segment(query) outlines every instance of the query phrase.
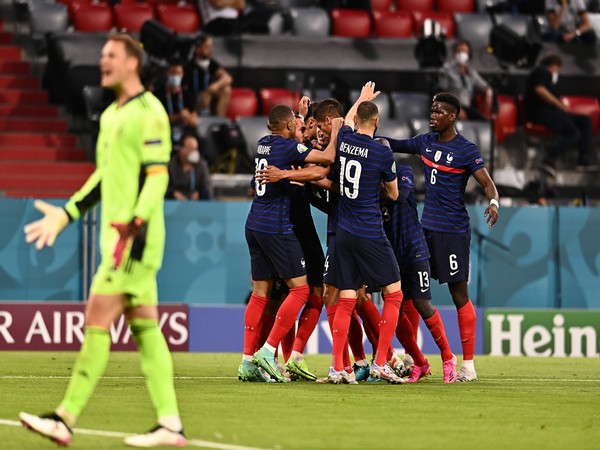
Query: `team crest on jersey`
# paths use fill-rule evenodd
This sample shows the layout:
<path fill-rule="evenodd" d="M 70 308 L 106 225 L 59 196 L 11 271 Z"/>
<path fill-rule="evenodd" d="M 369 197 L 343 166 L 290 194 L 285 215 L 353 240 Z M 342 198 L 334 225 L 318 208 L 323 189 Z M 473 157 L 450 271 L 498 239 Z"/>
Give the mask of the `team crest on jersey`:
<path fill-rule="evenodd" d="M 301 154 L 307 151 L 308 149 L 308 147 L 300 143 L 297 146 L 297 151 Z"/>
<path fill-rule="evenodd" d="M 436 152 L 434 156 L 434 161 L 437 162 L 441 159 L 442 153 L 443 152 L 439 150 L 437 151 Z"/>
<path fill-rule="evenodd" d="M 306 265 L 304 258 L 301 258 L 301 262 L 300 260 L 302 267 L 303 268 L 305 269 Z"/>
<path fill-rule="evenodd" d="M 396 162 L 394 161 L 391 167 L 391 169 L 392 173 L 396 173 Z"/>
<path fill-rule="evenodd" d="M 449 153 L 446 157 L 446 161 L 449 166 L 453 160 L 453 158 L 452 153 Z"/>

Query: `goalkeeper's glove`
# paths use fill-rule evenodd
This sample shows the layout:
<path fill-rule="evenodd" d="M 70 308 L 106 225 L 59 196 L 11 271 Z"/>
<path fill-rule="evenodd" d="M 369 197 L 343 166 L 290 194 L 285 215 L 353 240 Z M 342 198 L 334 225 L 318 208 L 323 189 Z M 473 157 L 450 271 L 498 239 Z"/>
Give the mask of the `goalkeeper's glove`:
<path fill-rule="evenodd" d="M 34 200 L 34 207 L 45 215 L 44 217 L 34 222 L 27 224 L 24 228 L 25 238 L 27 243 L 36 242 L 36 248 L 39 250 L 45 246 L 52 247 L 58 235 L 68 224 L 70 219 L 68 214 L 64 208 L 56 206 L 41 200 Z"/>
<path fill-rule="evenodd" d="M 138 232 L 144 224 L 143 220 L 135 216 L 129 223 L 118 223 L 114 222 L 110 225 L 116 229 L 119 234 L 119 238 L 115 246 L 113 253 L 113 260 L 115 268 L 119 267 L 122 261 L 124 252 L 130 240 L 134 239 Z"/>

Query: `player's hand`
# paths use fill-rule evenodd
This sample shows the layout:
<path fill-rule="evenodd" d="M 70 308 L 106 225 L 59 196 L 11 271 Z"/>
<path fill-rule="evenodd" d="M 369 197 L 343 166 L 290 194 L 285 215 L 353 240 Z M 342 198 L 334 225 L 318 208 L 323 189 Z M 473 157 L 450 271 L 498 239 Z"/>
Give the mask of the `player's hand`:
<path fill-rule="evenodd" d="M 42 200 L 34 200 L 34 207 L 39 211 L 44 214 L 43 218 L 29 224 L 24 227 L 25 239 L 27 243 L 36 242 L 36 248 L 39 250 L 47 246 L 52 247 L 58 235 L 69 223 L 69 217 L 64 208 L 55 206 Z"/>
<path fill-rule="evenodd" d="M 344 124 L 344 118 L 340 117 L 339 117 L 332 119 L 332 133 L 335 132 L 339 131 Z"/>
<path fill-rule="evenodd" d="M 303 96 L 300 101 L 298 107 L 298 113 L 304 117 L 308 114 L 308 110 L 310 103 L 310 98 L 306 96 Z"/>
<path fill-rule="evenodd" d="M 484 217 L 486 217 L 486 222 L 490 228 L 497 222 L 499 216 L 498 209 L 496 205 L 490 204 L 486 209 L 484 212 Z"/>
<path fill-rule="evenodd" d="M 380 91 L 375 91 L 375 83 L 371 81 L 369 81 L 362 87 L 361 92 L 359 99 L 362 101 L 370 101 L 376 98 L 380 93 Z"/>
<path fill-rule="evenodd" d="M 119 234 L 119 238 L 115 246 L 113 253 L 113 260 L 115 268 L 119 267 L 122 261 L 124 252 L 130 242 L 137 234 L 137 233 L 144 223 L 140 218 L 135 217 L 128 223 L 117 223 L 115 222 L 111 223 L 111 227 L 115 228 Z"/>
<path fill-rule="evenodd" d="M 282 170 L 275 166 L 270 165 L 262 169 L 257 169 L 255 172 L 255 176 L 256 182 L 261 184 L 274 183 L 286 178 L 286 171 Z"/>

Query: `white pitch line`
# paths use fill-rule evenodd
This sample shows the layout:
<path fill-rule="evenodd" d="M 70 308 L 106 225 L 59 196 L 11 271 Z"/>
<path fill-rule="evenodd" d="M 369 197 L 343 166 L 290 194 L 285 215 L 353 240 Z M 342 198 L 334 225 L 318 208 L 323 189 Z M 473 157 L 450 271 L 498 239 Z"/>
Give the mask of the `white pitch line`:
<path fill-rule="evenodd" d="M 195 439 L 187 439 L 187 445 L 196 447 L 223 450 L 268 450 L 259 448 L 220 443 Z M 77 434 L 124 439 L 123 438 L 134 435 L 131 433 L 116 432 L 99 430 L 94 430 L 75 428 L 74 431 Z M 20 427 L 23 425 L 18 421 L 0 419 L 0 425 L 3 425 L 16 427 Z"/>

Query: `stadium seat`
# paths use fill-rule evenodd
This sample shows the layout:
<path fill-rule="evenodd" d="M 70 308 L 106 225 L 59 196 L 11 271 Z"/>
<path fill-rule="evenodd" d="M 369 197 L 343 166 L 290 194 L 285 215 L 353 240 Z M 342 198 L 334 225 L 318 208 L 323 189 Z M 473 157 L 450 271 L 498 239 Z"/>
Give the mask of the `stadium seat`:
<path fill-rule="evenodd" d="M 418 11 L 434 11 L 434 4 L 433 0 L 396 0 L 396 11 L 407 11 L 411 12 Z"/>
<path fill-rule="evenodd" d="M 389 137 L 395 139 L 406 139 L 412 137 L 410 128 L 407 123 L 401 123 L 396 120 L 385 118 L 380 117 L 379 121 L 379 125 L 377 131 L 377 135 Z"/>
<path fill-rule="evenodd" d="M 564 96 L 560 99 L 569 107 L 572 112 L 580 114 L 589 115 L 592 121 L 592 129 L 594 134 L 600 133 L 600 103 L 597 97 L 581 96 Z"/>
<path fill-rule="evenodd" d="M 227 118 L 214 116 L 207 116 L 202 117 L 196 130 L 197 134 L 198 134 L 201 154 L 207 159 L 207 161 L 211 166 L 216 163 L 225 150 L 220 148 L 215 136 L 214 129 L 222 125 L 229 124 L 230 120 Z"/>
<path fill-rule="evenodd" d="M 30 7 L 29 27 L 36 54 L 42 54 L 46 52 L 46 34 L 50 33 L 66 31 L 69 24 L 67 6 L 59 3 L 33 2 Z"/>
<path fill-rule="evenodd" d="M 68 9 L 69 18 L 73 21 L 74 15 L 74 9 L 78 7 L 79 5 L 90 4 L 92 3 L 92 0 L 58 0 L 58 4 L 59 3 L 66 5 Z"/>
<path fill-rule="evenodd" d="M 350 9 L 342 9 L 336 8 L 331 10 L 332 30 L 332 36 L 352 38 L 369 38 L 371 34 L 371 20 L 368 12 L 364 10 Z"/>
<path fill-rule="evenodd" d="M 156 14 L 158 21 L 167 27 L 178 33 L 186 33 L 193 34 L 199 32 L 199 16 L 196 8 L 190 5 L 159 4 L 156 8 Z"/>
<path fill-rule="evenodd" d="M 330 30 L 330 19 L 328 14 L 324 9 L 316 7 L 302 8 L 291 8 L 289 14 L 291 18 L 291 30 L 293 35 L 311 37 L 325 37 L 329 36 Z"/>
<path fill-rule="evenodd" d="M 401 124 L 409 124 L 412 119 L 428 119 L 431 105 L 431 98 L 427 93 L 411 92 L 391 92 L 391 100 L 394 112 L 394 119 Z"/>
<path fill-rule="evenodd" d="M 377 38 L 408 38 L 413 36 L 413 20 L 411 14 L 405 11 L 394 12 L 384 11 L 374 11 L 373 14 L 375 34 Z"/>
<path fill-rule="evenodd" d="M 391 111 L 389 95 L 385 92 L 381 92 L 373 101 L 378 108 L 380 118 L 389 119 L 391 116 Z M 360 95 L 360 90 L 351 90 L 350 95 L 350 99 L 353 104 L 356 101 Z"/>
<path fill-rule="evenodd" d="M 424 11 L 415 11 L 412 13 L 414 25 L 414 33 L 416 37 L 420 37 L 422 30 L 423 23 L 426 19 L 430 19 L 439 22 L 446 38 L 447 39 L 453 39 L 455 32 L 455 27 L 454 18 L 452 14 L 448 12 Z"/>
<path fill-rule="evenodd" d="M 495 128 L 496 142 L 500 143 L 504 142 L 505 138 L 516 133 L 518 122 L 518 108 L 514 98 L 509 95 L 497 95 L 498 109 L 495 115 Z"/>
<path fill-rule="evenodd" d="M 496 14 L 495 17 L 497 25 L 504 25 L 519 35 L 528 39 L 533 39 L 536 37 L 536 33 L 533 20 L 530 15 L 510 14 Z"/>
<path fill-rule="evenodd" d="M 491 122 L 487 121 L 470 121 L 457 121 L 456 126 L 457 131 L 468 140 L 475 144 L 478 148 L 482 157 L 487 164 L 491 164 L 492 149 L 493 145 L 492 140 L 492 135 Z"/>
<path fill-rule="evenodd" d="M 258 101 L 255 89 L 234 87 L 231 93 L 231 100 L 227 112 L 227 116 L 233 121 L 242 116 L 255 116 L 258 111 Z"/>
<path fill-rule="evenodd" d="M 126 31 L 136 33 L 140 32 L 142 26 L 146 21 L 154 18 L 153 8 L 149 4 L 143 3 L 124 3 L 122 2 L 114 6 L 115 23 L 117 31 Z"/>
<path fill-rule="evenodd" d="M 102 2 L 97 4 L 77 4 L 73 6 L 73 14 L 72 19 L 74 30 L 80 32 L 105 32 L 110 31 L 113 27 L 113 15 L 111 6 Z"/>
<path fill-rule="evenodd" d="M 471 13 L 475 11 L 475 0 L 436 0 L 437 11 L 440 11 L 454 13 Z"/>
<path fill-rule="evenodd" d="M 294 110 L 297 110 L 300 97 L 299 93 L 282 88 L 263 88 L 259 90 L 259 97 L 261 104 L 261 113 L 266 116 L 274 105 L 285 104 Z"/>
<path fill-rule="evenodd" d="M 388 12 L 392 12 L 392 0 L 372 0 L 370 1 L 371 5 L 371 11 L 374 12 L 380 12 L 384 13 Z"/>
<path fill-rule="evenodd" d="M 490 32 L 492 28 L 492 22 L 488 14 L 482 13 L 459 13 L 454 14 L 455 30 L 455 37 L 461 39 L 469 41 L 472 45 L 487 46 L 489 41 Z"/>
<path fill-rule="evenodd" d="M 254 161 L 257 147 L 257 143 L 259 139 L 271 133 L 267 128 L 268 116 L 257 116 L 255 117 L 240 117 L 236 122 L 240 128 L 244 137 L 246 144 L 246 152 L 249 158 Z"/>

